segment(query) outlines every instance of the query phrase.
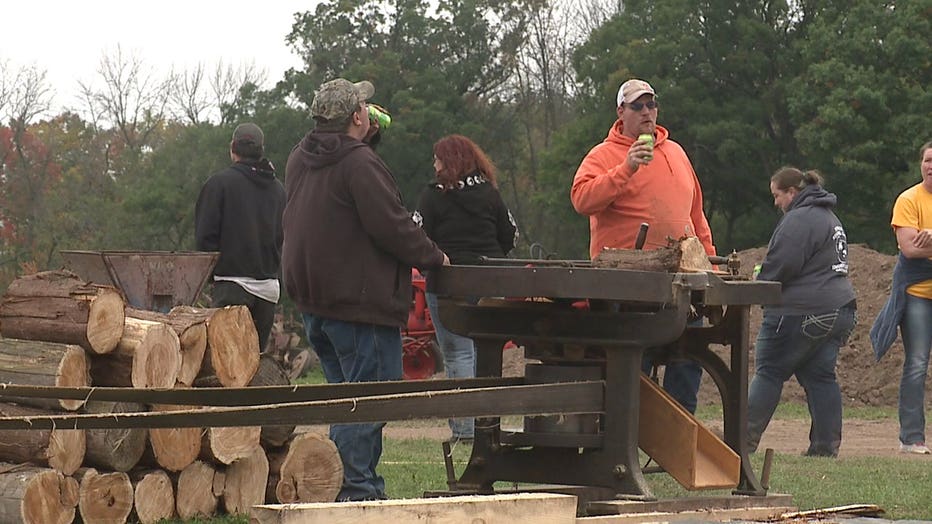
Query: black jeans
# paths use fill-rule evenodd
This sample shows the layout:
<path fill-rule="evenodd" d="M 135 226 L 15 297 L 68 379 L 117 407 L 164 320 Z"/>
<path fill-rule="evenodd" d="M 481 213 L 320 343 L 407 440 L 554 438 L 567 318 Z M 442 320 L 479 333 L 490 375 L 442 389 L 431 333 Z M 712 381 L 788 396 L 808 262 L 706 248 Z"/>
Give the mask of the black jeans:
<path fill-rule="evenodd" d="M 276 304 L 255 296 L 247 292 L 238 283 L 227 281 L 214 281 L 211 298 L 213 307 L 222 307 L 232 305 L 244 305 L 249 309 L 258 334 L 260 352 L 264 351 L 270 334 L 274 318 Z"/>

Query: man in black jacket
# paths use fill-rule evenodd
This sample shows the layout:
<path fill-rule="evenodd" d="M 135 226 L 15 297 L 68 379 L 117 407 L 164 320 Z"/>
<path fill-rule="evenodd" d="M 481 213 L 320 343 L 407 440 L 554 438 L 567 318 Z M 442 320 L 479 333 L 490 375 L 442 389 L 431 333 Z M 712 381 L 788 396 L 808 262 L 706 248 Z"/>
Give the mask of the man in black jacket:
<path fill-rule="evenodd" d="M 287 162 L 285 183 L 287 199 L 284 215 L 283 277 L 287 291 L 302 314 L 308 340 L 318 355 L 326 378 L 331 383 L 400 380 L 402 376 L 402 342 L 400 330 L 406 323 L 411 300 L 411 267 L 431 268 L 450 263 L 447 257 L 412 219 L 402 200 L 393 176 L 378 155 L 364 141 L 371 130 L 366 101 L 375 91 L 368 81 L 353 83 L 340 78 L 322 84 L 316 92 L 310 108 L 317 125 L 292 151 Z M 337 500 L 386 499 L 384 479 L 375 472 L 382 451 L 382 424 L 331 424 L 330 437 L 339 449 L 344 467 L 344 481 Z"/>
<path fill-rule="evenodd" d="M 275 176 L 274 166 L 264 156 L 264 138 L 262 130 L 254 123 L 243 123 L 235 129 L 230 146 L 231 166 L 209 178 L 202 188 L 195 208 L 195 232 L 197 249 L 203 251 L 220 251 L 220 257 L 213 271 L 212 306 L 217 307 L 232 305 L 245 305 L 249 309 L 258 333 L 260 351 L 264 349 L 269 337 L 280 292 L 279 277 L 283 239 L 282 216 L 285 205 L 285 191 L 283 185 Z"/>

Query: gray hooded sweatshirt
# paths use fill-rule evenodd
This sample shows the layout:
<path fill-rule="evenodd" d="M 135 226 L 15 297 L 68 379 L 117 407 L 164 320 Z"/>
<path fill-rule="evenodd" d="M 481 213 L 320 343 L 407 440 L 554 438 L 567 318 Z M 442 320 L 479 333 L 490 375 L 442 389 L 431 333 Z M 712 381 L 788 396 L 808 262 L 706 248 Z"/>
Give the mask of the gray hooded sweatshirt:
<path fill-rule="evenodd" d="M 835 310 L 855 299 L 854 289 L 848 278 L 847 239 L 842 224 L 832 211 L 837 202 L 836 196 L 817 185 L 810 185 L 801 190 L 791 203 L 786 213 L 778 223 L 768 245 L 768 251 L 762 265 L 758 280 L 778 281 L 782 284 L 781 304 L 765 308 L 768 314 L 795 315 L 824 313 Z"/>

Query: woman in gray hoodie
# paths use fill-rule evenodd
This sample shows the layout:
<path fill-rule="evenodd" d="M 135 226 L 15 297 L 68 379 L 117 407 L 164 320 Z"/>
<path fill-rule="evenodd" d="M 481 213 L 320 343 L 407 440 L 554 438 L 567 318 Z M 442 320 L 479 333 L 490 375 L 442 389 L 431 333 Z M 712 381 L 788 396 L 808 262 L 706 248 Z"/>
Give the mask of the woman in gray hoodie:
<path fill-rule="evenodd" d="M 806 392 L 811 421 L 810 445 L 805 455 L 837 457 L 841 440 L 842 420 L 842 401 L 835 370 L 839 348 L 845 344 L 856 322 L 856 306 L 854 290 L 848 278 L 847 241 L 843 226 L 833 212 L 838 199 L 822 187 L 823 178 L 815 171 L 804 172 L 792 167 L 783 167 L 772 176 L 770 186 L 775 205 L 785 213 L 775 228 L 757 279 L 782 283 L 781 304 L 765 308 L 755 348 L 755 373 L 749 388 L 748 415 L 748 441 L 751 452 L 755 450 L 780 400 L 783 385 L 793 374 Z"/>

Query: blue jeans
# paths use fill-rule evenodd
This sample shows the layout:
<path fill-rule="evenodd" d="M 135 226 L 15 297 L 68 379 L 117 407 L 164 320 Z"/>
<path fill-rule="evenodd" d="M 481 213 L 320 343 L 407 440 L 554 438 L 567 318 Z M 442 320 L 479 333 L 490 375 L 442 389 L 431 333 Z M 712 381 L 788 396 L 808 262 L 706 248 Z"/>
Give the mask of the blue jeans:
<path fill-rule="evenodd" d="M 682 406 L 692 414 L 696 412 L 698 392 L 701 384 L 702 368 L 698 362 L 691 360 L 686 359 L 668 362 L 665 366 L 662 388 L 668 393 Z M 653 361 L 650 357 L 645 355 L 642 361 L 642 371 L 650 376 Z"/>
<path fill-rule="evenodd" d="M 924 410 L 925 384 L 932 346 L 932 300 L 918 297 L 907 294 L 904 313 L 900 326 L 904 346 L 905 356 L 899 394 L 899 403 L 900 441 L 904 444 L 925 443 L 925 417 Z"/>
<path fill-rule="evenodd" d="M 452 378 L 470 378 L 475 376 L 476 356 L 475 346 L 472 339 L 458 335 L 449 331 L 441 324 L 440 320 L 436 294 L 427 292 L 426 299 L 438 343 L 443 354 L 444 364 L 447 377 Z M 461 419 L 448 419 L 453 438 L 460 439 L 474 437 L 474 418 L 465 418 Z"/>
<path fill-rule="evenodd" d="M 402 376 L 402 342 L 399 328 L 331 319 L 304 313 L 302 316 L 308 340 L 320 359 L 322 370 L 329 383 L 384 381 L 391 380 L 400 380 Z M 376 470 L 382 451 L 382 435 L 383 423 L 369 424 L 331 424 L 329 436 L 339 450 L 344 469 L 343 485 L 337 497 L 337 501 L 386 499 L 384 478 L 377 474 Z"/>
<path fill-rule="evenodd" d="M 748 410 L 748 445 L 751 452 L 756 451 L 759 442 L 781 398 L 783 385 L 794 374 L 806 393 L 811 422 L 809 438 L 811 443 L 805 455 L 837 457 L 842 435 L 842 398 L 835 371 L 839 349 L 847 340 L 856 322 L 856 307 L 852 304 L 827 313 L 807 315 L 789 315 L 769 314 L 765 311 L 755 348 L 755 374 L 749 387 Z"/>

